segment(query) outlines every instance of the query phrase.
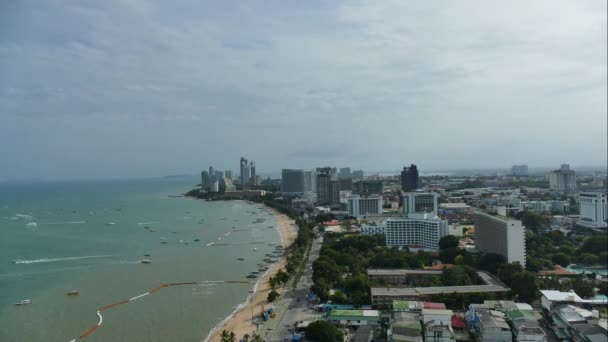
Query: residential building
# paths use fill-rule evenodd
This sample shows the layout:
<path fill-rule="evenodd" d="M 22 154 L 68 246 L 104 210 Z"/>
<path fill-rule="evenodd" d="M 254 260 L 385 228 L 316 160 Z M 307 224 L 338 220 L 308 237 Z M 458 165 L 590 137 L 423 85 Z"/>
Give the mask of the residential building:
<path fill-rule="evenodd" d="M 367 270 L 368 279 L 370 282 L 381 283 L 390 286 L 403 286 L 407 285 L 406 279 L 407 281 L 408 270 L 402 269 L 371 269 L 371 268 Z"/>
<path fill-rule="evenodd" d="M 203 170 L 201 173 L 201 189 L 204 190 L 208 190 L 210 185 L 210 181 L 209 174 L 208 172 Z"/>
<path fill-rule="evenodd" d="M 289 195 L 290 194 L 302 194 L 306 191 L 305 180 L 305 174 L 304 170 L 298 169 L 282 169 L 281 188 L 281 193 Z"/>
<path fill-rule="evenodd" d="M 317 168 L 316 172 L 317 204 L 320 205 L 329 205 L 331 201 L 331 182 L 332 178 L 330 174 L 331 170 L 328 166 L 324 168 Z"/>
<path fill-rule="evenodd" d="M 410 167 L 404 167 L 401 173 L 401 189 L 406 192 L 414 191 L 418 188 L 419 184 L 419 177 L 418 173 L 417 166 L 411 163 Z"/>
<path fill-rule="evenodd" d="M 353 183 L 353 193 L 359 195 L 363 195 L 382 194 L 384 187 L 384 182 L 381 180 L 361 180 Z"/>
<path fill-rule="evenodd" d="M 316 175 L 315 171 L 304 171 L 304 192 L 307 193 L 316 193 Z"/>
<path fill-rule="evenodd" d="M 526 263 L 525 244 L 525 228 L 520 221 L 511 219 L 497 215 L 491 215 L 478 211 L 474 215 L 476 242 L 476 248 L 481 251 L 487 253 L 494 253 L 502 255 L 506 258 L 508 263 L 519 262 L 524 268 Z"/>
<path fill-rule="evenodd" d="M 570 205 L 569 201 L 563 201 L 555 200 L 553 201 L 519 201 L 519 210 L 527 210 L 541 212 L 545 211 L 546 212 L 556 211 L 564 213 L 569 211 Z"/>
<path fill-rule="evenodd" d="M 210 192 L 217 192 L 215 193 L 219 192 L 219 182 L 217 181 L 215 181 L 210 184 Z"/>
<path fill-rule="evenodd" d="M 385 233 L 386 245 L 390 247 L 402 247 L 407 246 L 411 248 L 421 248 L 431 250 L 437 250 L 439 246 L 438 244 L 440 239 L 448 234 L 448 222 L 435 216 L 432 218 L 388 218 L 385 223 L 386 224 Z"/>
<path fill-rule="evenodd" d="M 346 167 L 344 168 L 340 168 L 339 175 L 338 173 L 338 178 L 343 179 L 352 179 L 351 171 L 350 167 Z"/>
<path fill-rule="evenodd" d="M 249 180 L 251 177 L 251 171 L 249 167 L 248 161 L 245 157 L 241 157 L 240 160 L 240 182 L 241 186 L 247 185 Z"/>
<path fill-rule="evenodd" d="M 550 189 L 556 191 L 566 193 L 575 193 L 577 188 L 575 171 L 571 170 L 569 164 L 562 164 L 560 169 L 549 172 L 547 176 L 549 180 L 550 185 Z"/>
<path fill-rule="evenodd" d="M 353 187 L 353 182 L 352 178 L 340 178 L 339 181 L 340 187 L 340 191 L 352 191 Z"/>
<path fill-rule="evenodd" d="M 410 312 L 393 312 L 393 323 L 387 333 L 390 342 L 423 342 L 422 332 L 420 320 L 420 316 L 418 313 Z"/>
<path fill-rule="evenodd" d="M 481 341 L 506 342 L 513 342 L 513 336 L 510 328 L 503 316 L 496 314 L 496 315 L 491 311 L 487 311 L 478 313 L 479 321 L 479 329 L 478 336 L 480 336 Z"/>
<path fill-rule="evenodd" d="M 236 188 L 230 179 L 226 177 L 223 177 L 219 179 L 219 188 L 221 192 L 231 192 L 236 191 Z"/>
<path fill-rule="evenodd" d="M 362 225 L 360 233 L 363 235 L 384 235 L 386 226 L 384 222 L 369 222 L 371 223 Z"/>
<path fill-rule="evenodd" d="M 208 171 L 209 177 L 213 178 L 215 174 L 214 175 L 214 170 L 213 166 L 209 166 Z"/>
<path fill-rule="evenodd" d="M 582 226 L 594 229 L 602 229 L 606 230 L 608 227 L 608 207 L 607 194 L 599 192 L 581 192 L 579 195 L 580 215 L 578 224 Z"/>
<path fill-rule="evenodd" d="M 412 217 L 419 217 L 411 214 L 437 214 L 439 194 L 433 192 L 429 193 L 425 192 L 408 192 L 403 195 L 403 212 L 405 216 Z"/>
<path fill-rule="evenodd" d="M 363 171 L 361 170 L 356 170 L 352 172 L 352 176 L 353 180 L 359 180 L 363 179 L 364 175 Z"/>
<path fill-rule="evenodd" d="M 528 165 L 513 165 L 511 169 L 511 175 L 519 177 L 523 177 L 528 176 Z"/>
<path fill-rule="evenodd" d="M 379 311 L 375 310 L 344 310 L 332 309 L 326 319 L 334 324 L 344 327 L 361 326 L 367 325 L 376 326 L 380 324 L 380 315 Z"/>
<path fill-rule="evenodd" d="M 249 165 L 250 172 L 249 177 L 248 183 L 251 185 L 258 185 L 258 178 L 256 175 L 256 170 L 255 161 L 251 161 Z"/>
<path fill-rule="evenodd" d="M 232 180 L 232 171 L 230 170 L 226 170 L 225 173 L 225 177 L 231 180 Z"/>
<path fill-rule="evenodd" d="M 358 219 L 366 216 L 369 214 L 378 214 L 382 213 L 382 199 L 379 195 L 375 195 L 368 197 L 363 197 L 356 195 L 352 195 L 347 198 L 348 206 L 348 213 L 349 215 Z"/>
<path fill-rule="evenodd" d="M 451 318 L 453 314 L 452 310 L 429 309 L 422 309 L 422 321 L 424 325 L 424 340 L 428 342 L 454 342 L 455 337 L 451 327 Z"/>

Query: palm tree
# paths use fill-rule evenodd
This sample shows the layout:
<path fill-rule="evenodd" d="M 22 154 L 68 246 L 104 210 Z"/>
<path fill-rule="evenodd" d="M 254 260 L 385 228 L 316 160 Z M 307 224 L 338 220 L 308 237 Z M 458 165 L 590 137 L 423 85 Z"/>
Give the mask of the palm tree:
<path fill-rule="evenodd" d="M 230 333 L 229 337 L 228 342 L 236 342 L 236 336 L 234 332 L 230 332 Z"/>
<path fill-rule="evenodd" d="M 243 335 L 243 339 L 245 342 L 249 342 L 248 341 L 250 337 L 250 335 L 246 333 L 246 334 Z"/>
<path fill-rule="evenodd" d="M 261 337 L 260 335 L 256 334 L 255 333 L 251 341 L 252 342 L 264 342 L 264 341 Z"/>
<path fill-rule="evenodd" d="M 221 334 L 221 342 L 230 342 L 230 333 L 228 331 L 224 330 L 223 330 Z"/>

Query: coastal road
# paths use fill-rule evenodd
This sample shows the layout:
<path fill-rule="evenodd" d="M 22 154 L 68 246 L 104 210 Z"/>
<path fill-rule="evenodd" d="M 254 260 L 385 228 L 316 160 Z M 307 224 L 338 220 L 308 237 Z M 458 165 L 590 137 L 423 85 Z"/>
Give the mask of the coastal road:
<path fill-rule="evenodd" d="M 286 307 L 282 316 L 278 316 L 279 321 L 276 328 L 271 331 L 267 331 L 266 341 L 277 342 L 282 342 L 284 337 L 290 336 L 290 329 L 293 329 L 295 323 L 299 321 L 316 320 L 320 318 L 322 314 L 307 306 L 306 297 L 309 288 L 313 285 L 312 278 L 312 264 L 319 256 L 320 249 L 323 241 L 322 236 L 314 240 L 306 263 L 304 272 L 295 289 L 291 290 L 285 294 L 281 305 Z"/>

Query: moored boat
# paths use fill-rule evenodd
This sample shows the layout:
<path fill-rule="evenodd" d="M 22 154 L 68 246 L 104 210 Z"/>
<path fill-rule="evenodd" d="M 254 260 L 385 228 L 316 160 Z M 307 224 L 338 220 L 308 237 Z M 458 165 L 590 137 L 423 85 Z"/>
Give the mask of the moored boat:
<path fill-rule="evenodd" d="M 69 291 L 65 294 L 68 296 L 72 296 L 79 295 L 79 291 L 73 290 Z"/>
<path fill-rule="evenodd" d="M 140 261 L 140 263 L 145 264 L 149 264 L 152 262 L 148 259 L 144 259 Z"/>
<path fill-rule="evenodd" d="M 33 302 L 29 299 L 26 299 L 22 300 L 14 304 L 18 306 L 31 304 Z"/>
<path fill-rule="evenodd" d="M 237 260 L 243 261 L 246 259 L 244 257 L 240 257 L 236 259 L 239 259 Z"/>

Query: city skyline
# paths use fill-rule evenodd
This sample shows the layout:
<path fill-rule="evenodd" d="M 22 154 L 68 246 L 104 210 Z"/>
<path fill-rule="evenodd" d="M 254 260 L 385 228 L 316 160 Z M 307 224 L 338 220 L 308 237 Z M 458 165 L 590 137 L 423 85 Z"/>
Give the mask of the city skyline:
<path fill-rule="evenodd" d="M 6 28 L 0 34 L 0 119 L 0 153 L 3 157 L 0 179 L 52 179 L 146 177 L 196 172 L 204 163 L 235 169 L 234 160 L 242 155 L 255 156 L 259 173 L 275 172 L 283 168 L 307 168 L 323 165 L 346 165 L 361 170 L 400 169 L 405 161 L 425 169 L 509 167 L 513 164 L 552 167 L 567 162 L 575 169 L 580 166 L 603 166 L 607 164 L 606 65 L 606 2 L 573 2 L 443 3 L 375 1 L 288 4 L 278 1 L 239 4 L 187 1 L 178 5 L 161 1 L 139 2 L 111 1 L 63 4 L 48 1 L 4 5 L 0 17 Z"/>

